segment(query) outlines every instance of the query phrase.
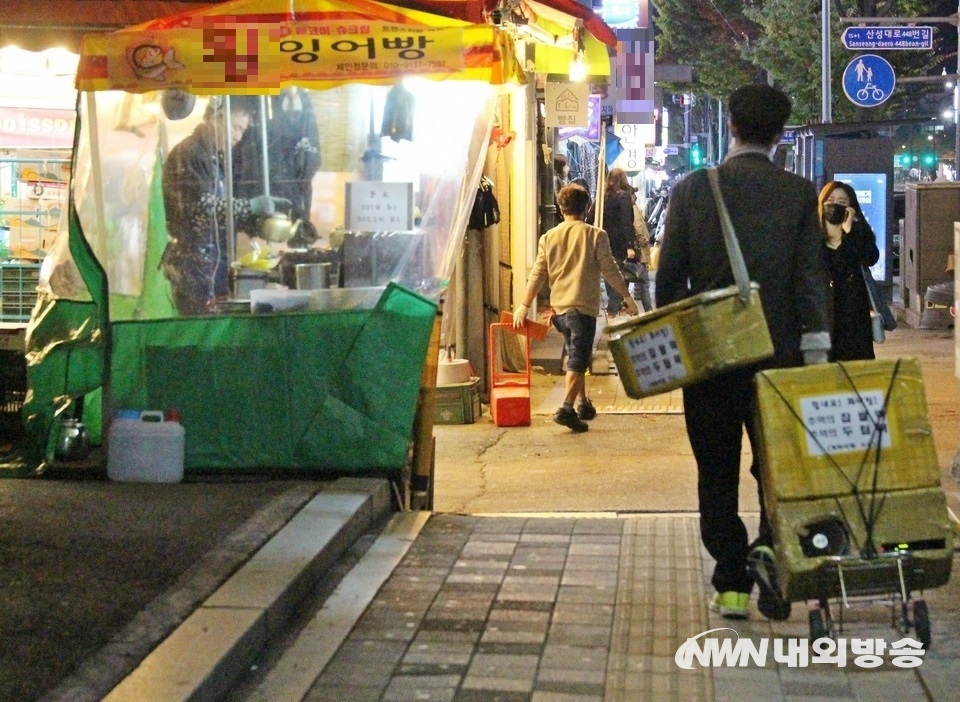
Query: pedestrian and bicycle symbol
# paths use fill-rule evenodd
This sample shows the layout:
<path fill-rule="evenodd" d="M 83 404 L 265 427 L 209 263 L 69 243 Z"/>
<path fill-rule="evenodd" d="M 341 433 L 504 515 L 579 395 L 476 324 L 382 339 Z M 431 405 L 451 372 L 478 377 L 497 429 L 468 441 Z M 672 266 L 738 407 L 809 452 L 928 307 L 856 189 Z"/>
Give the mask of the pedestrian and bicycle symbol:
<path fill-rule="evenodd" d="M 890 63 L 878 55 L 870 54 L 866 54 L 853 58 L 844 70 L 842 82 L 845 94 L 855 105 L 862 107 L 873 107 L 882 104 L 892 95 L 896 81 L 894 70 Z"/>

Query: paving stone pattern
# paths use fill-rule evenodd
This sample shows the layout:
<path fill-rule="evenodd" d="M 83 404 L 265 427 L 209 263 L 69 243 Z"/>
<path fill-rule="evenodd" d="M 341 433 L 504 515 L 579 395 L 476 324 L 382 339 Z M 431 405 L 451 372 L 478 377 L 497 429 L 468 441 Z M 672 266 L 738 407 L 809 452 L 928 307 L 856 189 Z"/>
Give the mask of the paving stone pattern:
<path fill-rule="evenodd" d="M 307 700 L 366 702 L 601 702 L 605 700 L 704 700 L 710 681 L 701 673 L 678 678 L 671 659 L 681 639 L 703 630 L 705 618 L 695 519 L 685 519 L 678 530 L 668 518 L 640 520 L 556 518 L 538 519 L 434 515 L 312 688 Z"/>

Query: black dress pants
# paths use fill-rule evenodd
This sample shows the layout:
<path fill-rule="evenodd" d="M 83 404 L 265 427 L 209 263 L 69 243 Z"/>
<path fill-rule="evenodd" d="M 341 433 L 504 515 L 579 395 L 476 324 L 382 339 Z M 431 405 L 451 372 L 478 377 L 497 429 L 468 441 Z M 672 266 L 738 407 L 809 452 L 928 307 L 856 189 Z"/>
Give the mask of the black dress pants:
<path fill-rule="evenodd" d="M 756 401 L 753 379 L 756 369 L 751 368 L 733 370 L 683 389 L 685 419 L 688 436 L 698 469 L 698 490 L 701 538 L 707 550 L 716 562 L 712 583 L 717 591 L 752 592 L 753 582 L 747 570 L 747 558 L 750 548 L 758 543 L 773 544 L 765 513 L 759 475 L 757 429 L 754 416 Z M 761 511 L 760 536 L 751 544 L 748 540 L 747 530 L 739 514 L 739 484 L 743 429 L 747 432 L 754 455 L 751 472 L 757 480 Z"/>

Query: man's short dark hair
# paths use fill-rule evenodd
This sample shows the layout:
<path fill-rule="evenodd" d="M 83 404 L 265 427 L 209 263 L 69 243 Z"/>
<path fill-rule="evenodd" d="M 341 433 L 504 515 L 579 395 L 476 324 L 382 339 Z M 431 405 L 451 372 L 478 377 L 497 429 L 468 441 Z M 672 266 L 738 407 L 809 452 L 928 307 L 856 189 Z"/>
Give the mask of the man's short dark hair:
<path fill-rule="evenodd" d="M 258 115 L 260 103 L 258 96 L 245 94 L 230 95 L 230 106 L 231 112 L 243 112 L 249 115 L 253 120 Z M 209 120 L 219 113 L 224 109 L 224 101 L 218 97 L 214 97 L 209 100 L 205 111 L 204 118 Z"/>
<path fill-rule="evenodd" d="M 585 215 L 590 203 L 590 196 L 586 189 L 579 185 L 575 184 L 568 184 L 561 188 L 557 195 L 557 200 L 562 214 L 567 215 L 573 215 L 581 218 Z"/>
<path fill-rule="evenodd" d="M 735 128 L 740 141 L 751 144 L 767 146 L 772 145 L 782 131 L 790 115 L 792 107 L 790 99 L 781 90 L 765 84 L 750 84 L 735 89 L 727 100 L 731 123 Z"/>

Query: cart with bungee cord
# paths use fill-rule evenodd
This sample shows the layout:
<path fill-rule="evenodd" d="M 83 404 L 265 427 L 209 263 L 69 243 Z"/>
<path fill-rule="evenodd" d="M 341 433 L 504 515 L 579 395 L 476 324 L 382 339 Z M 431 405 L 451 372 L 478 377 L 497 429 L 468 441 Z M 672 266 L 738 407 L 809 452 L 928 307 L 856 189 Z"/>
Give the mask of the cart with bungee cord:
<path fill-rule="evenodd" d="M 783 599 L 788 602 L 809 601 L 810 640 L 843 634 L 844 610 L 855 604 L 890 603 L 892 626 L 904 635 L 911 634 L 926 648 L 932 643 L 928 604 L 916 594 L 948 582 L 953 554 L 953 533 L 928 416 L 920 368 L 916 358 L 832 363 L 798 368 L 761 371 L 756 380 L 760 441 L 761 477 L 765 506 L 773 534 L 776 576 Z"/>

